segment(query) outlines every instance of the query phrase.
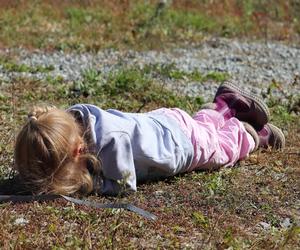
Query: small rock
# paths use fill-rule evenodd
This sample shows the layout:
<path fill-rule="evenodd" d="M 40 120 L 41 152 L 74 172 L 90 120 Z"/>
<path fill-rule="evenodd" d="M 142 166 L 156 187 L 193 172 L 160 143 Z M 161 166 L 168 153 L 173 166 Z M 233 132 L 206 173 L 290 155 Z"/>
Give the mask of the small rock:
<path fill-rule="evenodd" d="M 156 191 L 154 192 L 155 196 L 161 196 L 165 193 L 161 190 Z"/>
<path fill-rule="evenodd" d="M 268 223 L 264 222 L 260 222 L 259 224 L 263 229 L 267 230 L 271 228 L 271 225 Z"/>
<path fill-rule="evenodd" d="M 292 224 L 291 220 L 289 219 L 291 218 L 286 217 L 288 218 L 285 218 L 281 223 L 280 221 L 280 226 L 283 228 L 289 228 Z"/>
<path fill-rule="evenodd" d="M 13 224 L 16 225 L 21 225 L 22 226 L 29 223 L 30 222 L 22 217 L 19 218 L 17 218 L 14 222 Z"/>

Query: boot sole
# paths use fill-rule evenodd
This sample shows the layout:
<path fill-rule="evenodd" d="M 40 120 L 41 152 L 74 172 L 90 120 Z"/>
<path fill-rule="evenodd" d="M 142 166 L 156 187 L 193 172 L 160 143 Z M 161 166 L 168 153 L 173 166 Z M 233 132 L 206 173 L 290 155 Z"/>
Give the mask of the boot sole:
<path fill-rule="evenodd" d="M 237 86 L 232 83 L 228 82 L 223 82 L 225 83 L 221 84 L 219 88 L 224 87 L 228 88 L 230 90 L 235 91 L 242 95 L 244 97 L 248 98 L 253 101 L 257 103 L 264 112 L 266 114 L 267 122 L 270 120 L 270 112 L 267 106 L 261 99 L 261 98 L 253 94 L 247 92 L 241 89 Z M 262 125 L 264 125 L 263 123 Z"/>

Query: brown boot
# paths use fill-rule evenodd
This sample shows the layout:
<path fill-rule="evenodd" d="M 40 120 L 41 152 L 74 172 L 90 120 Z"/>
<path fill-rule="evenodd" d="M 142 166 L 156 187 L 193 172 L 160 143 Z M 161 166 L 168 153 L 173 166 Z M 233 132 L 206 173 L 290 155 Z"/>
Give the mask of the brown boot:
<path fill-rule="evenodd" d="M 252 127 L 249 123 L 243 122 L 243 124 L 246 130 L 253 138 L 255 143 L 255 147 L 253 151 L 257 151 L 258 147 L 265 148 L 271 147 L 273 149 L 278 150 L 282 150 L 285 146 L 285 137 L 281 129 L 270 123 L 265 124 L 263 128 L 263 129 L 258 132 Z"/>
<path fill-rule="evenodd" d="M 282 150 L 285 146 L 285 137 L 281 129 L 270 123 L 267 123 L 263 128 L 263 129 L 258 132 L 259 140 L 259 147 L 266 148 L 271 147 L 274 149 L 278 150 Z"/>
<path fill-rule="evenodd" d="M 223 114 L 225 118 L 235 117 L 240 120 L 248 123 L 254 127 L 257 131 L 261 130 L 264 126 L 269 120 L 270 115 L 269 110 L 266 104 L 258 97 L 241 89 L 237 86 L 229 82 L 225 82 L 220 85 L 214 98 L 213 103 L 204 104 L 201 108 L 207 108 L 214 109 Z"/>

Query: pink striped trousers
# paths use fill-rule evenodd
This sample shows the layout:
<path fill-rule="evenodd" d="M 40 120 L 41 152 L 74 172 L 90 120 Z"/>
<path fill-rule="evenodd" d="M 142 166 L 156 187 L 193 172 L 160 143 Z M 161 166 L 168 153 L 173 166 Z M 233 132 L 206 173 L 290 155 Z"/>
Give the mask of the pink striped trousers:
<path fill-rule="evenodd" d="M 192 164 L 188 170 L 189 171 L 197 169 L 216 169 L 222 166 L 233 166 L 238 161 L 247 157 L 253 150 L 255 146 L 254 138 L 245 130 L 243 123 L 234 117 L 226 116 L 223 115 L 217 111 L 210 109 L 204 109 L 199 111 L 192 117 L 184 111 L 177 108 L 168 109 L 164 108 L 163 113 L 176 119 L 184 132 L 191 141 L 194 148 L 194 158 Z"/>

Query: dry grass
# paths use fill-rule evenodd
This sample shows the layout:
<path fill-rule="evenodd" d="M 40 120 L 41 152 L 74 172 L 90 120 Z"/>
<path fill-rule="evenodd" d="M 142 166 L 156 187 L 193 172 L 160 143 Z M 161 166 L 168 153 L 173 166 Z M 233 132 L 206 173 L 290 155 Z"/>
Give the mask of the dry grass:
<path fill-rule="evenodd" d="M 287 139 L 287 147 L 283 152 L 259 151 L 235 167 L 213 172 L 196 172 L 152 183 L 141 184 L 137 193 L 122 198 L 88 197 L 99 202 L 128 202 L 145 209 L 158 216 L 157 222 L 146 220 L 131 212 L 110 209 L 100 210 L 73 205 L 62 200 L 41 203 L 13 204 L 0 204 L 0 249 L 151 249 L 155 248 L 184 249 L 300 249 L 300 212 L 300 165 L 300 118 L 279 105 L 281 101 L 271 102 L 274 122 L 284 128 Z M 240 1 L 236 0 L 218 1 L 198 1 L 174 0 L 172 5 L 150 22 L 155 11 L 156 1 L 129 0 L 111 1 L 105 0 L 65 1 L 9 1 L 0 0 L 0 47 L 18 47 L 73 50 L 96 50 L 107 47 L 126 48 L 151 48 L 185 44 L 200 41 L 208 35 L 282 40 L 291 41 L 299 36 L 299 2 L 294 0 L 284 1 Z M 70 84 L 59 80 L 51 82 L 17 79 L 7 82 L 0 80 L 0 181 L 5 179 L 13 162 L 13 146 L 16 133 L 32 103 L 41 102 L 55 104 L 61 108 L 76 102 L 88 102 L 97 104 L 104 108 L 113 107 L 129 111 L 146 110 L 162 106 L 176 106 L 195 111 L 202 101 L 172 93 L 149 83 L 140 72 L 134 71 L 118 76 L 130 83 L 136 80 L 140 85 L 123 86 L 122 90 L 101 93 L 102 89 L 94 89 L 94 80 L 86 84 L 95 94 L 85 93 L 86 89 L 79 89 L 79 96 L 74 94 Z M 21 70 L 12 63 L 6 63 L 9 70 Z M 109 79 L 113 84 L 117 79 Z M 23 223 L 18 223 L 19 219 L 23 219 Z M 22 68 L 26 71 L 34 69 Z M 113 92 L 119 93 L 114 97 Z"/>

